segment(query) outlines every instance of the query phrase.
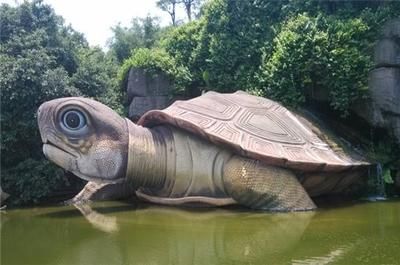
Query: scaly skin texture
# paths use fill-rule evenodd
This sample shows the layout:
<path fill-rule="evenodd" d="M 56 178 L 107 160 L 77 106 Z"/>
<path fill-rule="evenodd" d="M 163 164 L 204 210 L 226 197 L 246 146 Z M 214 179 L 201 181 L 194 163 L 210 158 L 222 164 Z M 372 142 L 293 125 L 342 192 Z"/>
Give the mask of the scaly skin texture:
<path fill-rule="evenodd" d="M 316 209 L 315 205 L 294 174 L 290 170 L 266 165 L 259 161 L 238 156 L 233 156 L 224 167 L 224 181 L 226 189 L 233 198 L 241 204 L 254 209 L 260 209 L 274 211 L 299 211 Z"/>
<path fill-rule="evenodd" d="M 78 194 L 73 203 L 83 200 L 89 200 L 93 193 L 110 183 L 125 183 L 137 189 L 140 198 L 153 202 L 172 205 L 181 204 L 204 204 L 217 206 L 236 203 L 255 209 L 282 211 L 307 210 L 314 209 L 315 206 L 296 178 L 290 171 L 276 167 L 263 165 L 260 161 L 237 156 L 222 146 L 218 146 L 182 130 L 167 126 L 159 126 L 151 129 L 138 126 L 127 120 L 122 118 L 109 108 L 95 101 L 82 98 L 66 98 L 51 101 L 43 104 L 38 111 L 38 120 L 46 157 L 58 165 L 82 178 L 90 181 L 82 192 Z"/>

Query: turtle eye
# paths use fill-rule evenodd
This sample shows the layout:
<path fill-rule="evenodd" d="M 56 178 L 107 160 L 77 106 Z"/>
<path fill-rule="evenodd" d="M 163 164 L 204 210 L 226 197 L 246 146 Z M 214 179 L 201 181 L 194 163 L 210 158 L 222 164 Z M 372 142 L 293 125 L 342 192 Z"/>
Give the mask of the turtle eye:
<path fill-rule="evenodd" d="M 70 130 L 75 131 L 82 129 L 86 124 L 86 121 L 85 117 L 81 111 L 77 110 L 67 110 L 62 116 L 62 122 L 66 129 Z"/>

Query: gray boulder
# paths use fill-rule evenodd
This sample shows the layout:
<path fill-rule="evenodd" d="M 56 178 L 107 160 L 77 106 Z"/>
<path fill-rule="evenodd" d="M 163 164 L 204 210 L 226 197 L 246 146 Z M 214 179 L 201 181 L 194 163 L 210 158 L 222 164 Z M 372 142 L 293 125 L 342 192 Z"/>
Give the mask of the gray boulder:
<path fill-rule="evenodd" d="M 142 97 L 134 97 L 130 104 L 129 109 L 129 117 L 133 120 L 137 120 L 145 113 L 150 110 L 155 109 L 163 109 L 170 105 L 171 101 L 168 96 L 146 96 Z"/>
<path fill-rule="evenodd" d="M 133 120 L 136 121 L 146 112 L 153 109 L 163 109 L 170 105 L 173 101 L 170 97 L 173 88 L 172 83 L 168 77 L 162 72 L 151 74 L 147 72 L 143 69 L 131 68 L 128 75 L 127 90 L 128 99 L 130 103 L 128 117 Z"/>

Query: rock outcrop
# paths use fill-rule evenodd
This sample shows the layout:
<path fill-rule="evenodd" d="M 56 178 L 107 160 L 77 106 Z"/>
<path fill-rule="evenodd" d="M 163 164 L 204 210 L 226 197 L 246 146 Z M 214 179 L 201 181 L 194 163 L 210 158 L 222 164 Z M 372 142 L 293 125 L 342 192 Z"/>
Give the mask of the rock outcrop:
<path fill-rule="evenodd" d="M 382 34 L 375 47 L 374 62 L 374 68 L 369 75 L 369 99 L 354 105 L 353 110 L 356 114 L 365 119 L 371 126 L 386 129 L 400 144 L 400 19 L 390 20 L 383 28 Z"/>
<path fill-rule="evenodd" d="M 172 90 L 172 83 L 164 73 L 151 74 L 142 69 L 131 68 L 128 75 L 127 90 L 128 99 L 130 103 L 128 116 L 131 120 L 136 121 L 146 112 L 153 109 L 161 109 L 165 108 L 171 104 L 174 100 L 170 97 Z"/>

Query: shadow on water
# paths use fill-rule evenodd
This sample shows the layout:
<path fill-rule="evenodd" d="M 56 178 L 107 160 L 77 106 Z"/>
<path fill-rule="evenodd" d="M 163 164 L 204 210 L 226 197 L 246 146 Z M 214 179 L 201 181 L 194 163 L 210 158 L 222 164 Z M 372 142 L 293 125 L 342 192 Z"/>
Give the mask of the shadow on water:
<path fill-rule="evenodd" d="M 383 258 L 386 264 L 395 264 L 399 259 L 400 240 L 398 236 L 400 231 L 400 201 L 391 201 L 378 203 L 349 204 L 336 208 L 327 208 L 312 212 L 276 214 L 248 211 L 242 208 L 208 208 L 194 209 L 165 207 L 143 204 L 132 205 L 121 202 L 94 203 L 92 209 L 83 206 L 76 208 L 70 206 L 47 208 L 15 210 L 7 212 L 1 220 L 1 264 L 380 264 Z"/>

